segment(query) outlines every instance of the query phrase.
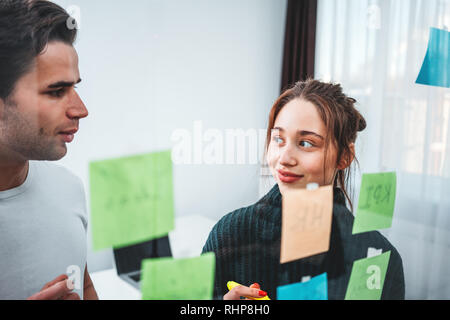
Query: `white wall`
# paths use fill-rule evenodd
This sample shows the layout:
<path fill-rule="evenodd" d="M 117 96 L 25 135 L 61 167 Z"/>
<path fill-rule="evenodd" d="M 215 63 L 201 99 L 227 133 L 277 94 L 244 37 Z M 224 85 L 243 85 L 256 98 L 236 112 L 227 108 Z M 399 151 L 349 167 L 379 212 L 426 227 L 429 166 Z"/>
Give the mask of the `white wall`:
<path fill-rule="evenodd" d="M 270 107 L 279 94 L 286 7 L 286 0 L 135 0 L 131 1 L 81 0 L 60 1 L 55 1 L 66 8 L 74 4 L 81 9 L 80 33 L 75 47 L 80 57 L 80 70 L 83 81 L 78 90 L 90 112 L 89 117 L 80 123 L 80 130 L 66 157 L 59 162 L 83 178 L 89 202 L 89 188 L 88 165 L 89 161 L 172 148 L 171 136 L 174 130 L 182 127 L 192 132 L 194 121 L 201 120 L 204 129 L 213 128 L 221 130 L 229 128 L 256 129 L 265 128 Z M 214 220 L 239 207 L 250 205 L 258 199 L 259 165 L 176 165 L 174 169 L 175 204 L 176 216 L 202 215 Z M 112 267 L 111 249 L 93 253 L 89 229 L 88 261 L 90 272 Z"/>

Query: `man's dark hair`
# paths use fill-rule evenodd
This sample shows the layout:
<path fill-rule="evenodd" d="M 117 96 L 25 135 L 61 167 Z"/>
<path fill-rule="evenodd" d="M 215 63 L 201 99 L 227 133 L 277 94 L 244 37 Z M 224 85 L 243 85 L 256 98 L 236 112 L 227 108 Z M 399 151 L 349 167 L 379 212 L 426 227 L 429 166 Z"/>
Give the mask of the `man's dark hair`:
<path fill-rule="evenodd" d="M 49 1 L 41 0 L 0 0 L 0 99 L 6 100 L 13 91 L 18 80 L 30 70 L 36 58 L 45 48 L 49 42 L 56 41 L 60 41 L 73 46 L 77 33 L 77 28 L 69 28 L 68 22 L 71 17 L 63 8 Z"/>

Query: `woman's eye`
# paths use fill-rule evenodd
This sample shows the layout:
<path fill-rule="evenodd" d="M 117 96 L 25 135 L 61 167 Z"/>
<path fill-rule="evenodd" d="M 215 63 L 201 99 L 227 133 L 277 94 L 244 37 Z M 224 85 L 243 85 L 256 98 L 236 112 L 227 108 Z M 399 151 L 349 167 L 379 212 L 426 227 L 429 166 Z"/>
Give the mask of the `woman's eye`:
<path fill-rule="evenodd" d="M 311 142 L 305 141 L 301 141 L 300 144 L 300 146 L 307 148 L 309 148 L 313 147 L 313 144 L 309 143 Z"/>
<path fill-rule="evenodd" d="M 277 143 L 278 144 L 283 143 L 283 138 L 282 140 L 279 136 L 275 136 L 273 139 L 273 141 Z"/>

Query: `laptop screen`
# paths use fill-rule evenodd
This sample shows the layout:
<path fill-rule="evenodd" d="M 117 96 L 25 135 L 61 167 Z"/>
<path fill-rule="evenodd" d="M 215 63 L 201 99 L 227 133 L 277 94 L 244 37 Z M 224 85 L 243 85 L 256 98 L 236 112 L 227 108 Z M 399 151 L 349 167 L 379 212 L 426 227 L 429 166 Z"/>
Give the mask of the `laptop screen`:
<path fill-rule="evenodd" d="M 148 241 L 138 244 L 126 247 L 113 249 L 115 262 L 118 275 L 127 274 L 133 272 L 140 271 L 142 259 L 162 257 L 172 257 L 172 254 L 169 241 L 169 237 L 166 236 L 161 238 Z"/>

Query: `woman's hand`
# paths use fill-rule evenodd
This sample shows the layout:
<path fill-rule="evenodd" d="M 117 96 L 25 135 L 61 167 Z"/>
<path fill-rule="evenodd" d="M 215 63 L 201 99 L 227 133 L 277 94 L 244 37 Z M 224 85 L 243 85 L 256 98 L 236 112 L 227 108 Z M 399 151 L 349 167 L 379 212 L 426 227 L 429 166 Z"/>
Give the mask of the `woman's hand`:
<path fill-rule="evenodd" d="M 241 297 L 246 299 L 247 300 L 253 300 L 250 298 L 261 298 L 267 295 L 268 294 L 264 291 L 260 290 L 260 285 L 256 283 L 254 283 L 249 287 L 243 286 L 241 285 L 234 288 L 224 295 L 223 299 L 226 300 L 241 300 Z"/>

